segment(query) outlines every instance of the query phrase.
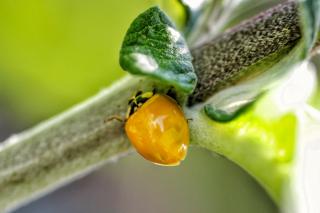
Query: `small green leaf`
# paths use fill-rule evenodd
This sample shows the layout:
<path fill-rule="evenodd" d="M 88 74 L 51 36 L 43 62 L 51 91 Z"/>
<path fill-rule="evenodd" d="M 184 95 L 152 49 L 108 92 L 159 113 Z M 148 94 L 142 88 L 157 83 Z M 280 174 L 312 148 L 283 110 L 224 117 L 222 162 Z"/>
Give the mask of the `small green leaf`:
<path fill-rule="evenodd" d="M 305 50 L 304 54 L 307 55 L 314 45 L 317 39 L 318 34 L 320 26 L 320 0 L 305 0 L 300 2 L 301 19 L 301 23 L 303 28 L 302 32 L 304 37 L 305 46 Z"/>
<path fill-rule="evenodd" d="M 208 117 L 215 121 L 220 122 L 228 122 L 238 117 L 242 113 L 249 109 L 258 99 L 263 94 L 263 90 L 254 90 L 251 85 L 247 86 L 248 85 L 241 85 L 239 86 L 230 88 L 212 97 L 204 107 L 204 111 Z"/>
<path fill-rule="evenodd" d="M 174 26 L 167 16 L 157 7 L 152 7 L 137 17 L 133 22 L 127 32 L 123 42 L 120 54 L 120 64 L 123 69 L 133 74 L 149 76 L 156 79 L 173 86 L 182 91 L 188 93 L 192 92 L 196 84 L 197 79 L 193 67 L 191 54 L 184 39 Z"/>

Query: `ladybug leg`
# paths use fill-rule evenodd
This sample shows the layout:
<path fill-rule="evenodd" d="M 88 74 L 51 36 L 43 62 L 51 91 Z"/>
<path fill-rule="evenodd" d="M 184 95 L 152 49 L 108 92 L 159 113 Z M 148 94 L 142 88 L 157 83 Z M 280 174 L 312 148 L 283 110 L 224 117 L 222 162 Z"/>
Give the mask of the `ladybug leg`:
<path fill-rule="evenodd" d="M 192 119 L 194 118 L 188 118 L 186 119 L 188 123 L 194 120 Z"/>
<path fill-rule="evenodd" d="M 114 120 L 116 120 L 120 122 L 124 122 L 125 120 L 125 119 L 118 115 L 115 115 L 111 116 L 107 118 L 104 119 L 104 123 L 106 123 L 110 122 Z"/>

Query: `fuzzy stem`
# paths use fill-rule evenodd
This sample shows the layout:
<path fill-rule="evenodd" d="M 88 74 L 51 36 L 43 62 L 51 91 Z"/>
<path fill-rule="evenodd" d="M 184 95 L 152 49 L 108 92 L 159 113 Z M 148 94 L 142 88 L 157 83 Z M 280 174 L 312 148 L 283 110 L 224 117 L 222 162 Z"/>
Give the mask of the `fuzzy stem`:
<path fill-rule="evenodd" d="M 126 138 L 122 127 L 123 123 L 116 120 L 106 121 L 112 116 L 117 115 L 124 116 L 127 106 L 127 101 L 134 91 L 138 89 L 138 79 L 135 79 L 127 77 L 115 84 L 111 88 L 104 90 L 94 97 L 58 116 L 18 135 L 14 135 L 1 144 L 0 151 L 0 210 L 6 210 L 13 207 L 20 202 L 35 198 L 39 195 L 46 193 L 60 185 L 84 174 L 111 159 L 115 159 L 129 151 L 130 145 Z"/>
<path fill-rule="evenodd" d="M 107 161 L 125 154 L 131 149 L 124 133 L 122 123 L 115 120 L 106 122 L 106 119 L 116 115 L 124 116 L 127 106 L 127 101 L 136 90 L 149 90 L 156 85 L 147 79 L 143 80 L 136 78 L 127 77 L 87 101 L 56 117 L 20 134 L 15 135 L 3 142 L 0 148 L 0 211 L 11 209 L 17 205 L 50 191 L 88 172 Z M 247 70 L 259 61 L 268 60 L 272 56 L 273 60 L 278 61 L 287 53 L 300 37 L 300 31 L 298 30 L 296 6 L 292 3 L 285 3 L 285 6 L 279 6 L 227 32 L 217 39 L 193 51 L 195 67 L 199 78 L 199 85 L 190 99 L 192 103 L 205 99 L 221 88 L 221 85 L 226 86 L 239 80 L 239 76 L 247 75 Z M 262 72 L 258 69 L 251 69 L 251 72 Z M 221 84 L 217 83 L 216 78 L 220 79 Z"/>

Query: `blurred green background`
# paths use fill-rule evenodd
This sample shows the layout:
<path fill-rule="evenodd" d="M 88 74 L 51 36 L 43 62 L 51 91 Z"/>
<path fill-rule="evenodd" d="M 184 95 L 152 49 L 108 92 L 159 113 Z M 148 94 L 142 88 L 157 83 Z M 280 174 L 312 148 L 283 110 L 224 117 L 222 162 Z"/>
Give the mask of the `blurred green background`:
<path fill-rule="evenodd" d="M 0 94 L 1 102 L 17 116 L 19 121 L 30 123 L 42 120 L 57 113 L 95 93 L 124 74 L 118 64 L 119 51 L 122 40 L 129 25 L 139 12 L 154 4 L 159 4 L 164 7 L 172 9 L 168 10 L 177 17 L 176 13 L 181 14 L 182 8 L 177 7 L 172 1 L 148 0 L 122 0 L 118 1 L 94 0 L 90 1 L 78 0 L 36 0 L 22 1 L 0 0 L 0 7 L 0 75 Z"/>
<path fill-rule="evenodd" d="M 131 21 L 141 12 L 152 5 L 158 4 L 168 12 L 180 25 L 184 19 L 183 9 L 173 0 L 107 0 L 24 0 L 0 0 L 0 140 L 4 138 L 58 113 L 96 93 L 125 74 L 118 65 L 118 54 L 123 36 Z M 189 156 L 182 166 L 175 168 L 156 167 L 135 154 L 110 165 L 44 198 L 16 211 L 20 213 L 33 212 L 166 212 L 213 212 L 222 213 L 247 212 L 272 213 L 277 212 L 276 208 L 261 188 L 241 169 L 225 159 L 202 150 L 191 149 Z"/>

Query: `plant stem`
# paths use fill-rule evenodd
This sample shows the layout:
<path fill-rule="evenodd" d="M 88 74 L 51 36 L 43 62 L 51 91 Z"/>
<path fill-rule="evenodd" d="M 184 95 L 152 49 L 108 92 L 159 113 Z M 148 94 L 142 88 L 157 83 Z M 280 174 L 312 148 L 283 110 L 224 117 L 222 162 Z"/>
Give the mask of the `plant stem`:
<path fill-rule="evenodd" d="M 20 202 L 29 200 L 47 192 L 69 181 L 86 173 L 107 161 L 126 154 L 130 149 L 130 145 L 126 138 L 122 127 L 123 123 L 116 120 L 107 121 L 110 117 L 115 115 L 124 117 L 127 106 L 127 101 L 134 91 L 138 89 L 139 80 L 130 77 L 126 77 L 108 89 L 101 91 L 98 95 L 60 115 L 35 127 L 20 134 L 12 136 L 3 143 L 0 148 L 0 210 L 6 210 L 13 207 Z"/>
<path fill-rule="evenodd" d="M 151 90 L 156 84 L 147 79 L 142 80 L 138 78 L 126 77 L 109 88 L 104 90 L 94 97 L 56 117 L 20 134 L 15 135 L 3 142 L 0 148 L 0 209 L 4 211 L 14 208 L 15 206 L 48 192 L 72 180 L 85 174 L 109 160 L 124 155 L 130 151 L 130 146 L 124 133 L 123 123 L 115 120 L 105 121 L 112 116 L 125 116 L 128 100 L 136 90 Z M 221 84 L 216 84 L 215 76 L 221 77 L 223 86 L 240 80 L 239 76 L 245 76 L 250 72 L 262 72 L 258 68 L 248 69 L 258 63 L 276 55 L 276 61 L 280 60 L 294 45 L 300 36 L 300 32 L 297 28 L 297 10 L 284 10 L 280 5 L 272 10 L 272 14 L 268 13 L 262 13 L 258 17 L 227 32 L 217 39 L 194 51 L 194 62 L 199 80 L 199 86 L 190 99 L 192 104 L 208 97 L 221 88 Z M 244 36 L 260 35 L 256 39 L 246 43 L 249 47 L 238 51 L 230 51 L 240 45 L 242 39 L 247 40 Z M 275 48 L 274 51 L 261 52 L 261 47 L 268 48 Z M 264 33 L 272 29 L 273 34 L 264 38 Z M 231 64 L 232 60 L 243 61 L 237 66 Z M 281 37 L 281 45 L 277 48 L 274 43 Z M 285 16 L 292 17 L 281 20 L 276 18 Z M 221 63 L 221 66 L 215 66 L 213 62 Z M 286 23 L 279 25 L 278 20 Z M 232 65 L 232 71 L 226 69 Z M 205 85 L 207 89 L 202 89 L 201 85 Z M 253 60 L 255 53 L 259 56 Z M 210 147 L 213 151 L 216 146 Z M 272 35 L 277 35 L 274 40 Z"/>
<path fill-rule="evenodd" d="M 285 185 L 290 181 L 294 156 L 284 158 L 278 154 L 278 150 L 274 146 L 271 141 L 273 141 L 276 146 L 287 141 L 295 147 L 296 130 L 297 122 L 296 117 L 292 114 L 286 114 L 275 119 L 265 118 L 253 113 L 247 113 L 237 120 L 227 123 L 221 123 L 213 121 L 201 111 L 190 110 L 186 110 L 187 117 L 192 118 L 190 124 L 192 144 L 207 149 L 226 157 L 230 160 L 237 164 L 254 177 L 266 191 L 274 202 L 279 205 L 283 202 Z M 266 126 L 278 126 L 280 130 L 274 131 L 268 130 Z M 285 135 L 285 138 L 279 138 L 276 134 Z M 290 128 L 280 128 L 283 124 Z M 293 150 L 288 149 L 286 152 L 291 153 Z M 251 131 L 248 126 L 252 127 Z"/>

